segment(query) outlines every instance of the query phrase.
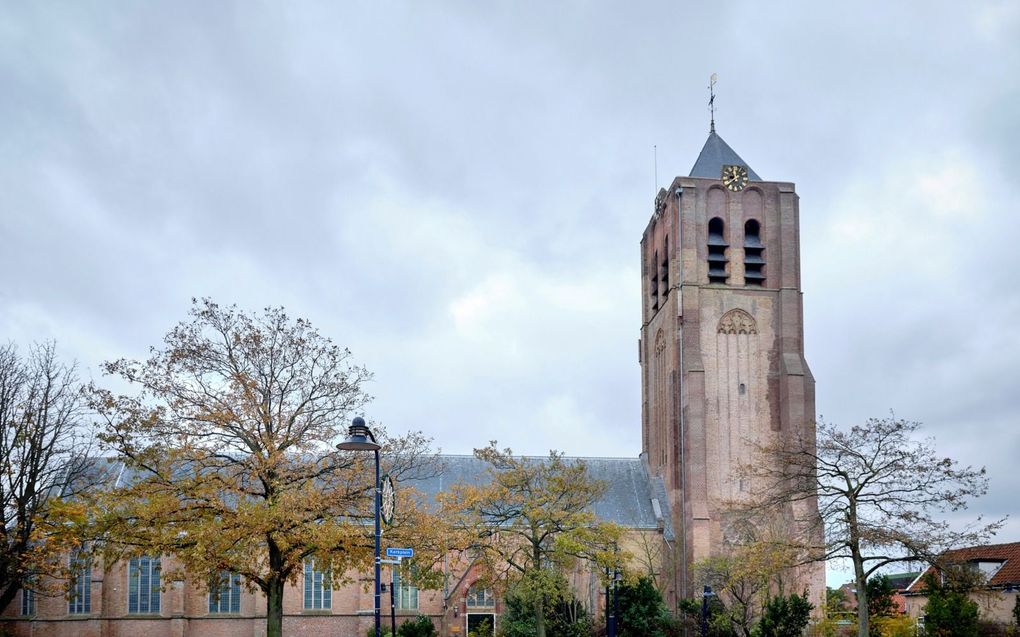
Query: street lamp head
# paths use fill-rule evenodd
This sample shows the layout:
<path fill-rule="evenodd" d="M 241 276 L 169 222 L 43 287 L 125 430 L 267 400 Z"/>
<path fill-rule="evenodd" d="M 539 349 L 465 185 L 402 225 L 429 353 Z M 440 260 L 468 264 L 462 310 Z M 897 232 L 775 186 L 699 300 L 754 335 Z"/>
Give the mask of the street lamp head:
<path fill-rule="evenodd" d="M 348 435 L 344 442 L 335 445 L 338 450 L 355 451 L 375 451 L 380 449 L 381 447 L 375 440 L 374 436 L 366 424 L 365 420 L 360 416 L 354 418 L 348 432 Z"/>

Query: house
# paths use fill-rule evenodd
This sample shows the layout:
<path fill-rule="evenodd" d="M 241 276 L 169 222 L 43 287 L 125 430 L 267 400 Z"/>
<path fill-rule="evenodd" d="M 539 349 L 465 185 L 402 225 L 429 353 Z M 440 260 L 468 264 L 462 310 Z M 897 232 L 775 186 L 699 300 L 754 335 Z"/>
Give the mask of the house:
<path fill-rule="evenodd" d="M 898 612 L 902 614 L 906 614 L 906 603 L 904 595 L 905 590 L 909 587 L 920 574 L 919 572 L 905 572 L 888 574 L 880 573 L 872 576 L 872 578 L 886 576 L 894 592 L 892 598 Z M 843 593 L 843 609 L 849 612 L 854 611 L 857 606 L 857 587 L 855 581 L 849 581 L 838 588 Z"/>
<path fill-rule="evenodd" d="M 921 573 L 915 572 L 894 573 L 885 575 L 888 579 L 891 586 L 894 592 L 893 596 L 893 600 L 899 613 L 906 614 L 906 598 L 904 593 L 909 587 L 918 577 Z"/>
<path fill-rule="evenodd" d="M 948 551 L 941 556 L 941 563 L 973 568 L 985 583 L 969 596 L 978 603 L 982 619 L 1004 623 L 1012 623 L 1012 614 L 1020 587 L 1020 542 L 969 547 Z M 936 567 L 930 567 L 917 577 L 904 592 L 906 611 L 912 617 L 923 617 L 928 598 L 925 592 L 924 575 L 938 572 Z"/>

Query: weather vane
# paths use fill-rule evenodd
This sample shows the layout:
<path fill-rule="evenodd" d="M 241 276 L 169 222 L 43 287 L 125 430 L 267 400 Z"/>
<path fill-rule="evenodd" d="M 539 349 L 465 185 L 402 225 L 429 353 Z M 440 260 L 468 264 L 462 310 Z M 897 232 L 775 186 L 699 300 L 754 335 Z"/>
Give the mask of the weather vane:
<path fill-rule="evenodd" d="M 709 105 L 711 116 L 710 132 L 715 134 L 714 111 L 714 102 L 715 98 L 714 89 L 717 79 L 717 74 L 713 73 L 710 78 L 710 87 L 709 85 L 710 94 Z"/>

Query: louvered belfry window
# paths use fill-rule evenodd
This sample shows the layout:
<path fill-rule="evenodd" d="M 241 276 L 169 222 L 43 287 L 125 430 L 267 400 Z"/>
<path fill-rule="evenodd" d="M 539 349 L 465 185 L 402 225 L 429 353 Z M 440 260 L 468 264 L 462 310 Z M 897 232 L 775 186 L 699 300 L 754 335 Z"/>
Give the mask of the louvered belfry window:
<path fill-rule="evenodd" d="M 658 263 L 658 252 L 654 251 L 653 257 L 650 270 L 651 274 L 649 289 L 651 308 L 653 312 L 659 309 L 659 288 Z"/>
<path fill-rule="evenodd" d="M 744 243 L 744 270 L 745 284 L 749 286 L 764 286 L 765 282 L 764 269 L 765 265 L 764 252 L 764 245 L 761 238 L 761 227 L 757 220 L 752 219 L 745 222 Z"/>
<path fill-rule="evenodd" d="M 715 217 L 710 220 L 708 226 L 708 239 L 707 243 L 708 251 L 708 273 L 709 283 L 727 284 L 728 277 L 727 266 L 728 260 L 726 252 L 729 245 L 725 238 L 725 227 L 722 218 Z"/>
<path fill-rule="evenodd" d="M 664 253 L 659 264 L 659 280 L 662 290 L 660 296 L 664 299 L 669 293 L 669 239 L 666 235 L 664 245 Z"/>

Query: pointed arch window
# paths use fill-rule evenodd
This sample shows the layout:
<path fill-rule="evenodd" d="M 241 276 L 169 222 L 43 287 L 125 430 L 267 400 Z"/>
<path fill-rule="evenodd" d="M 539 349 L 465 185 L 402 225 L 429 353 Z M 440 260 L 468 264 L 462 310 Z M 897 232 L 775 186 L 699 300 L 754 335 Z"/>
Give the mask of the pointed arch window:
<path fill-rule="evenodd" d="M 159 614 L 160 610 L 161 570 L 159 557 L 143 556 L 129 560 L 128 579 L 128 614 L 145 613 Z"/>
<path fill-rule="evenodd" d="M 409 570 L 406 566 L 402 569 L 397 569 L 393 574 L 393 579 L 392 584 L 395 595 L 394 599 L 396 608 L 400 610 L 418 610 L 418 589 L 415 584 L 414 579 L 417 573 L 416 567 L 412 565 Z M 406 571 L 401 574 L 401 570 Z"/>
<path fill-rule="evenodd" d="M 650 293 L 651 309 L 654 313 L 659 307 L 659 294 L 658 257 L 658 251 L 653 252 L 653 258 L 650 270 L 651 274 L 651 278 L 649 286 Z"/>
<path fill-rule="evenodd" d="M 68 601 L 68 614 L 87 614 L 91 612 L 91 593 L 92 565 L 90 556 L 82 549 L 71 553 L 69 557 L 69 570 L 72 575 L 70 593 Z"/>
<path fill-rule="evenodd" d="M 209 602 L 208 609 L 210 614 L 223 613 L 239 613 L 241 592 L 240 577 L 239 573 L 228 571 L 220 571 L 211 583 L 209 593 Z"/>
<path fill-rule="evenodd" d="M 36 593 L 32 587 L 32 580 L 30 578 L 25 581 L 25 586 L 22 590 L 21 603 L 21 616 L 35 616 L 37 607 L 36 604 Z"/>
<path fill-rule="evenodd" d="M 725 228 L 723 220 L 717 216 L 708 221 L 708 254 L 707 258 L 708 264 L 708 273 L 709 283 L 726 284 L 728 279 L 727 267 L 728 259 L 726 255 L 726 251 L 729 245 L 725 238 Z"/>
<path fill-rule="evenodd" d="M 664 300 L 669 293 L 669 240 L 668 235 L 665 237 L 664 248 L 664 253 L 660 263 L 660 272 L 659 274 L 660 284 L 662 288 L 661 296 Z"/>
<path fill-rule="evenodd" d="M 495 606 L 495 600 L 493 590 L 487 587 L 483 587 L 476 583 L 470 587 L 466 599 L 466 604 L 468 608 L 490 608 Z"/>
<path fill-rule="evenodd" d="M 764 286 L 765 282 L 764 269 L 765 265 L 764 252 L 764 245 L 762 241 L 760 223 L 754 219 L 750 219 L 745 223 L 744 232 L 744 259 L 745 285 L 752 286 Z"/>
<path fill-rule="evenodd" d="M 327 610 L 331 608 L 332 585 L 330 573 L 327 566 L 321 565 L 315 558 L 309 557 L 304 560 L 304 610 Z"/>

